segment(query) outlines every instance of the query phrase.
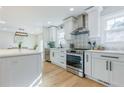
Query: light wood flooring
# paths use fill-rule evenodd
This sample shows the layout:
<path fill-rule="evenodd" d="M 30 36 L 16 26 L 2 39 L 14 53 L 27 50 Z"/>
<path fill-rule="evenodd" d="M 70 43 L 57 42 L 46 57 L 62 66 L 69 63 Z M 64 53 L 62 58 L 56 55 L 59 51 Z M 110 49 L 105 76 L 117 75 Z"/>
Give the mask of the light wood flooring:
<path fill-rule="evenodd" d="M 92 80 L 86 78 L 82 78 L 75 75 L 69 72 L 68 72 L 64 69 L 53 64 L 46 62 L 44 64 L 43 79 L 42 84 L 39 86 L 44 87 L 104 87 L 104 86 Z"/>

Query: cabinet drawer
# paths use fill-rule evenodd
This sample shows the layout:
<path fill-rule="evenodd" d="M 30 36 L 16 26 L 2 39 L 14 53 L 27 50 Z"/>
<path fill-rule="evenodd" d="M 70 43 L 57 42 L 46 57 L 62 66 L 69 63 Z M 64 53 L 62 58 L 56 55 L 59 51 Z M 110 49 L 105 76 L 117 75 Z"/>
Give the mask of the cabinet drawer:
<path fill-rule="evenodd" d="M 124 55 L 115 54 L 105 53 L 94 53 L 93 52 L 92 57 L 104 59 L 118 61 L 124 61 Z"/>
<path fill-rule="evenodd" d="M 66 53 L 66 50 L 64 49 L 60 49 L 59 52 L 62 53 Z"/>
<path fill-rule="evenodd" d="M 61 59 L 62 58 L 66 58 L 66 54 L 60 54 Z"/>
<path fill-rule="evenodd" d="M 60 61 L 60 64 L 65 64 L 65 62 L 64 61 Z"/>

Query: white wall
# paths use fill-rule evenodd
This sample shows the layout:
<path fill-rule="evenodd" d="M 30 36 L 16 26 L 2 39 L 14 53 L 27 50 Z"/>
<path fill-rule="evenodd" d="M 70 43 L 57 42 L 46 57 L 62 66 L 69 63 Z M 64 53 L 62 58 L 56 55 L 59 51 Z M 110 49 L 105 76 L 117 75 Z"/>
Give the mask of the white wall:
<path fill-rule="evenodd" d="M 8 48 L 12 46 L 13 46 L 14 42 L 14 33 L 10 32 L 8 32 L 0 31 L 0 48 Z"/>
<path fill-rule="evenodd" d="M 6 48 L 17 47 L 18 45 L 18 44 L 14 42 L 14 35 L 15 33 L 14 32 L 10 32 L 0 31 L 0 48 Z M 36 38 L 35 40 L 36 36 L 34 35 L 29 34 L 29 36 L 23 40 L 23 42 L 22 46 L 30 48 L 33 48 L 36 42 Z"/>
<path fill-rule="evenodd" d="M 27 47 L 32 49 L 35 45 L 36 43 L 36 35 L 28 34 L 28 37 L 25 37 L 23 41 L 22 40 L 23 44 L 22 42 L 22 47 Z"/>
<path fill-rule="evenodd" d="M 39 34 L 37 35 L 36 36 L 36 43 L 38 46 L 37 50 L 43 52 L 43 34 Z"/>
<path fill-rule="evenodd" d="M 47 27 L 43 27 L 43 46 L 44 48 L 48 48 L 48 45 L 47 45 L 50 39 L 50 36 L 49 31 Z"/>

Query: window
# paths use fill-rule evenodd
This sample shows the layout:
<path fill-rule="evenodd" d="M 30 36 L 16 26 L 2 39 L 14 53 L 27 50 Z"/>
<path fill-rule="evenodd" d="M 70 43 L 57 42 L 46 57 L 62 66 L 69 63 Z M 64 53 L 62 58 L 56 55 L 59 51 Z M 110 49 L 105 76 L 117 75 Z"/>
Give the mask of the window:
<path fill-rule="evenodd" d="M 124 16 L 120 17 L 118 17 L 110 19 L 106 21 L 106 30 L 115 30 L 124 29 Z"/>
<path fill-rule="evenodd" d="M 104 29 L 105 35 L 104 33 L 105 36 L 105 40 L 104 38 L 105 42 L 119 42 L 124 41 L 124 15 L 119 16 L 115 16 L 113 15 L 112 17 L 106 20 L 104 20 Z"/>

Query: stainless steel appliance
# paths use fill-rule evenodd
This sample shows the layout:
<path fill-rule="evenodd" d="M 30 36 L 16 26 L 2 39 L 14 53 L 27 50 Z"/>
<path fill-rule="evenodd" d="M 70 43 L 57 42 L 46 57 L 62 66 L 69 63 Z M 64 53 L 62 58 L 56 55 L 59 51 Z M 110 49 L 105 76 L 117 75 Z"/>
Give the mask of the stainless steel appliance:
<path fill-rule="evenodd" d="M 84 52 L 86 51 L 82 50 L 71 50 L 73 51 L 70 50 L 68 51 L 67 52 L 66 57 L 67 71 L 68 71 L 81 77 L 84 77 Z"/>
<path fill-rule="evenodd" d="M 82 14 L 78 16 L 77 17 L 78 29 L 77 27 L 74 31 L 73 30 L 71 34 L 73 35 L 84 34 L 89 33 L 88 26 L 88 14 L 86 13 L 84 14 Z"/>

